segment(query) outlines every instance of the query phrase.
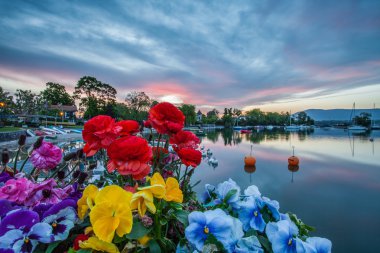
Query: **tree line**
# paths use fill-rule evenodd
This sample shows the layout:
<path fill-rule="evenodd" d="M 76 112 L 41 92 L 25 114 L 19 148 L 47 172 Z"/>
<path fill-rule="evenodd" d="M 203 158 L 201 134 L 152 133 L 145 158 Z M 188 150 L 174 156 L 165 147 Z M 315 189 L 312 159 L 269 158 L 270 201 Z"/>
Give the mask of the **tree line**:
<path fill-rule="evenodd" d="M 149 109 L 159 102 L 149 97 L 145 92 L 134 91 L 126 94 L 123 103 L 116 100 L 117 91 L 112 85 L 102 82 L 91 76 L 84 76 L 78 80 L 72 95 L 68 93 L 65 86 L 61 84 L 52 82 L 46 83 L 45 89 L 38 94 L 34 93 L 30 90 L 17 89 L 13 97 L 9 92 L 5 92 L 0 85 L 0 98 L 1 114 L 8 114 L 39 115 L 46 115 L 57 116 L 57 109 L 50 109 L 50 105 L 79 105 L 78 111 L 84 120 L 102 114 L 110 116 L 119 119 L 133 119 L 141 122 L 147 118 Z M 204 124 L 211 124 L 222 125 L 226 127 L 251 125 L 285 125 L 289 123 L 291 115 L 287 112 L 263 112 L 259 109 L 253 109 L 243 113 L 242 110 L 235 108 L 224 108 L 223 115 L 215 108 L 197 117 L 196 109 L 195 105 L 189 104 L 183 104 L 177 107 L 184 113 L 186 120 L 185 125 Z M 299 112 L 295 119 L 298 124 L 314 124 L 314 121 L 304 112 Z"/>

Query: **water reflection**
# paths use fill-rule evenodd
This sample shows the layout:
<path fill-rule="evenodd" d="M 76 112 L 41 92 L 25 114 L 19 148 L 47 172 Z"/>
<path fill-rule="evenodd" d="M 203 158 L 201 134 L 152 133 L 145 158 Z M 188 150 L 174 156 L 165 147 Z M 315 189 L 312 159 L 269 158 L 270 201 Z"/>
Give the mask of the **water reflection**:
<path fill-rule="evenodd" d="M 219 163 L 217 169 L 212 168 L 207 162 L 201 164 L 194 174 L 194 181 L 203 180 L 196 189 L 199 193 L 203 192 L 205 183 L 215 185 L 229 178 L 233 179 L 241 186 L 242 190 L 253 184 L 257 185 L 263 194 L 280 202 L 282 211 L 296 212 L 306 223 L 317 226 L 318 235 L 329 238 L 333 241 L 333 252 L 377 252 L 378 227 L 380 227 L 380 201 L 376 201 L 380 195 L 380 153 L 377 148 L 380 141 L 380 131 L 374 131 L 367 133 L 350 133 L 342 129 L 326 128 L 305 132 L 263 131 L 244 134 L 230 130 L 209 132 L 202 139 L 202 145 L 213 150 L 213 156 L 218 157 Z M 300 160 L 299 166 L 288 166 L 288 157 L 292 155 L 292 146 L 296 146 L 297 156 Z M 245 166 L 244 158 L 250 153 L 251 146 L 253 146 L 253 155 L 256 159 L 255 167 Z M 365 230 L 366 233 L 358 234 L 357 230 Z"/>

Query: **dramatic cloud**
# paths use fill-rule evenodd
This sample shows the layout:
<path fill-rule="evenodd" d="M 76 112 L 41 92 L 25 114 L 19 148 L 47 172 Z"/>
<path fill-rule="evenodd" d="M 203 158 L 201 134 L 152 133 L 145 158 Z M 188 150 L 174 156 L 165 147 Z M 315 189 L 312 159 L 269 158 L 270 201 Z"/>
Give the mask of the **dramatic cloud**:
<path fill-rule="evenodd" d="M 240 107 L 249 109 L 258 105 L 278 110 L 285 107 L 298 106 L 293 101 L 302 101 L 302 107 L 308 106 L 306 101 L 369 86 L 367 99 L 363 98 L 363 104 L 371 95 L 380 98 L 380 90 L 374 93 L 372 88 L 380 85 L 380 1 L 374 1 L 228 1 L 42 1 L 0 1 L 0 85 L 11 92 L 19 88 L 40 91 L 47 81 L 63 82 L 71 91 L 81 76 L 89 75 L 116 86 L 120 100 L 130 90 L 141 90 L 158 99 L 196 104 L 200 108 Z M 335 103 L 333 99 L 327 101 L 327 107 L 344 106 L 350 107 L 353 101 Z"/>

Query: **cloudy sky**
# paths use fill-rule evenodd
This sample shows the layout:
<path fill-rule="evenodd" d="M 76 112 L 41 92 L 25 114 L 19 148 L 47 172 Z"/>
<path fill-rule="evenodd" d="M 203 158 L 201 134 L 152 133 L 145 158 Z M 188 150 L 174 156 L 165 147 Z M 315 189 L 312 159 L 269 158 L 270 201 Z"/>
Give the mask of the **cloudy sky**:
<path fill-rule="evenodd" d="M 277 1 L 254 0 L 246 1 L 112 1 L 17 1 L 0 0 L 0 84 L 5 90 L 13 92 L 17 89 L 31 89 L 36 92 L 42 90 L 47 81 L 63 83 L 71 91 L 80 77 L 90 75 L 117 88 L 120 101 L 130 91 L 137 90 L 146 92 L 155 99 L 195 104 L 204 111 L 210 108 L 236 107 L 247 109 L 259 107 L 264 110 L 282 111 L 315 108 L 350 108 L 355 101 L 358 108 L 371 108 L 375 102 L 380 106 L 380 1 Z"/>

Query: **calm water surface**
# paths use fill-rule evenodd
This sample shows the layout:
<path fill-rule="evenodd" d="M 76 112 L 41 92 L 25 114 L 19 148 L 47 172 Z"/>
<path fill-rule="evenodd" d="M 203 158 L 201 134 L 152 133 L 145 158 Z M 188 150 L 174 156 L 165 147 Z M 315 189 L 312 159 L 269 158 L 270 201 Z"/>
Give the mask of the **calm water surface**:
<path fill-rule="evenodd" d="M 344 130 L 338 129 L 317 129 L 308 133 L 262 132 L 250 134 L 242 134 L 233 131 L 209 132 L 206 137 L 202 137 L 202 145 L 211 149 L 215 158 L 219 161 L 219 165 L 215 168 L 207 164 L 207 158 L 196 170 L 193 181 L 202 180 L 196 189 L 198 193 L 203 192 L 204 183 L 217 184 L 231 177 L 244 189 L 251 184 L 257 185 L 263 195 L 280 202 L 280 210 L 284 212 L 289 211 L 297 214 L 304 222 L 317 228 L 315 235 L 328 238 L 333 241 L 333 252 L 380 252 L 378 248 L 378 241 L 380 237 L 380 131 L 374 131 L 368 134 L 360 135 L 353 135 Z M 293 173 L 288 170 L 287 159 L 292 153 L 292 146 L 295 146 L 296 156 L 300 157 L 300 169 Z M 256 158 L 256 172 L 244 171 L 244 156 L 249 154 L 253 145 L 253 154 Z M 369 138 L 374 138 L 372 143 Z"/>

